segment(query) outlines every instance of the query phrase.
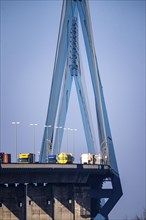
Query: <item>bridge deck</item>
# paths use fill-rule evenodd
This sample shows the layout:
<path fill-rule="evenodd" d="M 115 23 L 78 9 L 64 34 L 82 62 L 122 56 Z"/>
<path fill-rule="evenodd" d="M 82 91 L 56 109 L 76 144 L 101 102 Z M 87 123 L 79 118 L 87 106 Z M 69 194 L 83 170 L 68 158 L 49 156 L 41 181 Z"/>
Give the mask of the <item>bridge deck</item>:
<path fill-rule="evenodd" d="M 111 176 L 111 170 L 109 166 L 105 165 L 94 165 L 72 164 L 38 164 L 16 164 L 10 163 L 12 164 L 0 164 L 0 184 L 2 184 L 9 183 L 7 184 L 16 183 L 87 183 L 88 179 L 92 177 L 96 178 L 100 177 L 104 178 L 105 177 Z"/>

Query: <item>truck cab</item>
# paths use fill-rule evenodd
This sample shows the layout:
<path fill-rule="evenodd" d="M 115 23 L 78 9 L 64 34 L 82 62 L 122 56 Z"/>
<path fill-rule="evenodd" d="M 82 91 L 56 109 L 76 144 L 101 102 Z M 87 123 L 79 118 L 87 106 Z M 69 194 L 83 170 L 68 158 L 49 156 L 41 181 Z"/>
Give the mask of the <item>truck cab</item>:
<path fill-rule="evenodd" d="M 31 153 L 21 153 L 19 154 L 18 163 L 35 163 L 35 154 Z"/>

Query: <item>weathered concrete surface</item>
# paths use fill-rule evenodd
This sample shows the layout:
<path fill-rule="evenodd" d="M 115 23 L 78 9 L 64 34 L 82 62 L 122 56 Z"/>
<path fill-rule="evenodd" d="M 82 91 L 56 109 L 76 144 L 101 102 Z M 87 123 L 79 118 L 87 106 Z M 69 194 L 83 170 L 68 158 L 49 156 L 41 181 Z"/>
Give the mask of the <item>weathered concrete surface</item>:
<path fill-rule="evenodd" d="M 83 220 L 87 219 L 85 220 L 91 219 L 91 204 L 90 191 L 90 187 L 86 187 L 85 186 L 81 187 L 75 187 L 74 192 L 75 211 L 75 219 L 78 220 Z"/>
<path fill-rule="evenodd" d="M 71 164 L 66 164 L 64 165 L 58 164 L 0 164 L 0 184 L 11 183 L 9 184 L 16 183 L 87 183 L 89 176 L 94 175 L 99 175 L 101 174 L 106 176 L 110 174 L 110 170 L 108 166 L 94 165 Z"/>
<path fill-rule="evenodd" d="M 15 220 L 19 219 L 24 220 L 26 219 L 26 204 L 25 191 L 25 187 L 24 185 L 20 185 L 16 187 L 9 185 L 11 186 L 7 187 L 3 185 L 1 185 L 0 188 L 0 220 Z"/>
<path fill-rule="evenodd" d="M 40 185 L 36 186 L 32 184 L 29 184 L 27 187 L 27 219 L 34 220 L 49 220 L 53 219 L 53 203 L 52 186 L 50 185 L 45 185 L 47 186 Z"/>
<path fill-rule="evenodd" d="M 54 203 L 54 219 L 59 220 L 74 220 L 74 192 L 73 185 L 71 184 L 61 184 L 63 185 L 56 184 L 58 185 L 53 185 Z"/>
<path fill-rule="evenodd" d="M 87 220 L 91 219 L 91 204 L 90 191 L 91 191 L 90 187 L 82 186 L 78 186 L 78 187 L 73 184 L 52 184 L 40 185 L 29 184 L 25 185 L 18 185 L 17 187 L 13 185 L 7 187 L 3 185 L 0 185 L 0 200 L 1 204 L 0 211 L 0 220 L 16 220 L 18 219 L 23 220 L 27 219 L 28 220 L 81 220 L 85 219 Z"/>
<path fill-rule="evenodd" d="M 108 166 L 77 165 L 73 164 L 67 166 L 56 164 L 57 165 L 41 164 L 0 164 L 0 220 L 73 220 L 90 220 L 98 211 L 99 201 L 97 198 L 98 192 L 98 188 L 101 188 L 103 180 L 112 174 Z"/>

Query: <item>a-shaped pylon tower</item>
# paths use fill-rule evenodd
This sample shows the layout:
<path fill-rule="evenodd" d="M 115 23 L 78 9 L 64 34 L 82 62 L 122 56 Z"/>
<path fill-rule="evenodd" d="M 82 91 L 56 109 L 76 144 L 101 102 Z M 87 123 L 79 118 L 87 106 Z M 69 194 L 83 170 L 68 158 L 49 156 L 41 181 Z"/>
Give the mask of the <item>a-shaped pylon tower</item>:
<path fill-rule="evenodd" d="M 58 128 L 64 128 L 72 83 L 74 78 L 79 104 L 81 112 L 82 118 L 88 150 L 91 153 L 96 153 L 94 138 L 88 103 L 86 96 L 83 73 L 82 73 L 81 69 L 78 34 L 78 14 L 79 14 L 84 40 L 88 60 L 91 78 L 95 99 L 95 104 L 98 128 L 100 148 L 103 158 L 106 158 L 107 162 L 113 173 L 111 180 L 112 189 L 101 189 L 99 196 L 103 203 L 97 216 L 97 219 L 107 219 L 109 213 L 122 195 L 122 191 L 120 179 L 115 155 L 111 133 L 107 115 L 107 113 L 103 93 L 97 62 L 93 38 L 88 0 L 64 0 L 63 3 L 61 17 L 55 61 L 53 75 L 50 97 L 46 122 L 40 156 L 40 162 L 46 162 L 48 154 L 56 154 L 60 152 L 61 145 L 64 129 L 56 129 L 55 136 L 54 134 L 55 122 Z M 58 117 L 56 120 L 57 110 L 58 112 Z M 106 202 L 103 199 L 108 198 Z"/>

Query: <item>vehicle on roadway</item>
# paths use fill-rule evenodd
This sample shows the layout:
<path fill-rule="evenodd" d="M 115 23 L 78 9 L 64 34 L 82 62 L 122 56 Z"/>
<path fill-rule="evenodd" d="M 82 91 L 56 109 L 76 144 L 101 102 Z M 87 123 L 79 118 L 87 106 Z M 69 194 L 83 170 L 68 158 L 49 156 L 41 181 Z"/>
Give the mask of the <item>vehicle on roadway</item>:
<path fill-rule="evenodd" d="M 31 153 L 21 153 L 19 154 L 18 163 L 35 163 L 35 154 Z"/>
<path fill-rule="evenodd" d="M 56 156 L 57 157 L 56 155 L 48 155 L 48 163 L 51 164 L 56 164 L 57 160 Z"/>
<path fill-rule="evenodd" d="M 106 155 L 103 161 L 103 157 L 100 152 L 99 154 L 83 153 L 85 154 L 81 154 L 80 160 L 81 164 L 99 164 L 99 165 L 103 164 L 107 164 L 107 159 Z"/>
<path fill-rule="evenodd" d="M 0 163 L 11 163 L 11 154 L 6 153 L 2 152 L 0 152 Z"/>
<path fill-rule="evenodd" d="M 70 153 L 61 153 L 57 155 L 56 160 L 57 158 L 57 163 L 62 164 L 72 164 L 74 160 L 74 158 L 72 154 Z"/>

